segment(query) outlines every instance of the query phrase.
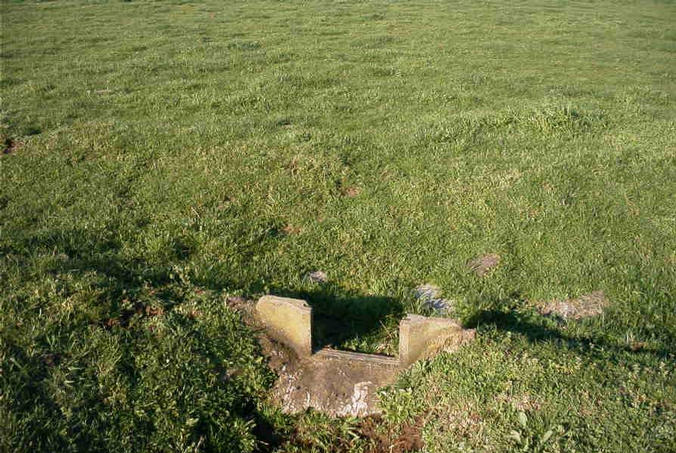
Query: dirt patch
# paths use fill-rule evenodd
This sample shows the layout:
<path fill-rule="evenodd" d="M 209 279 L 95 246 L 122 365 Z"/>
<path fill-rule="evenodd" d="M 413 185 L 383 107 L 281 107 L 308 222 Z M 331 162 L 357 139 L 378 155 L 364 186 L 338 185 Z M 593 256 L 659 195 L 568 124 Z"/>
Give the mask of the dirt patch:
<path fill-rule="evenodd" d="M 315 283 L 325 283 L 328 281 L 328 277 L 326 273 L 324 271 L 316 270 L 318 271 L 314 271 L 307 273 L 306 277 L 310 282 Z"/>
<path fill-rule="evenodd" d="M 250 314 L 253 306 L 253 302 L 243 297 L 239 296 L 230 296 L 225 301 L 226 305 L 236 311 L 243 312 Z"/>
<path fill-rule="evenodd" d="M 109 318 L 104 321 L 103 322 L 103 326 L 109 329 L 120 325 L 120 321 L 119 318 Z"/>
<path fill-rule="evenodd" d="M 47 353 L 42 356 L 43 363 L 48 367 L 51 368 L 57 365 L 58 365 L 61 360 L 61 355 L 57 353 Z"/>
<path fill-rule="evenodd" d="M 479 439 L 483 437 L 482 432 L 486 429 L 485 422 L 480 415 L 476 407 L 466 404 L 458 404 L 458 401 L 449 401 L 449 402 L 435 407 L 432 411 L 430 418 L 435 419 L 434 424 L 436 429 L 430 434 L 437 439 L 452 437 L 465 439 L 468 444 L 476 444 Z"/>
<path fill-rule="evenodd" d="M 2 154 L 11 154 L 18 150 L 20 146 L 20 142 L 18 142 L 10 138 L 6 138 L 3 144 L 3 147 Z"/>
<path fill-rule="evenodd" d="M 337 429 L 329 445 L 323 444 L 318 445 L 314 437 L 314 432 L 302 427 L 297 427 L 282 446 L 281 450 L 320 451 L 340 453 L 354 450 L 354 441 L 356 440 L 365 445 L 359 450 L 368 453 L 405 453 L 420 451 L 425 447 L 422 438 L 422 431 L 424 424 L 423 418 L 419 417 L 409 423 L 398 426 L 388 424 L 378 415 L 362 418 L 351 431 L 353 438 L 345 438 Z"/>
<path fill-rule="evenodd" d="M 147 317 L 151 317 L 160 316 L 164 314 L 164 311 L 162 307 L 145 306 L 144 309 L 145 314 Z"/>
<path fill-rule="evenodd" d="M 302 230 L 300 227 L 289 224 L 282 228 L 282 232 L 287 235 L 291 235 L 298 234 L 302 232 Z"/>
<path fill-rule="evenodd" d="M 117 327 L 128 328 L 131 321 L 134 316 L 149 318 L 159 317 L 164 315 L 164 308 L 149 305 L 145 305 L 141 303 L 135 303 L 132 308 L 125 309 L 120 312 L 119 316 L 112 317 L 101 320 L 98 324 L 106 329 L 110 329 Z M 122 303 L 128 302 L 126 299 Z"/>
<path fill-rule="evenodd" d="M 342 195 L 349 198 L 353 198 L 357 196 L 361 193 L 361 189 L 357 187 L 346 187 L 341 191 Z"/>
<path fill-rule="evenodd" d="M 471 271 L 473 271 L 478 277 L 483 277 L 489 274 L 493 269 L 499 265 L 500 261 L 500 256 L 494 253 L 490 253 L 470 260 L 467 264 Z"/>
<path fill-rule="evenodd" d="M 589 294 L 583 295 L 575 299 L 557 300 L 538 304 L 538 311 L 545 316 L 555 316 L 565 320 L 570 319 L 577 320 L 599 315 L 603 312 L 604 308 L 610 305 L 610 301 L 606 297 L 603 291 L 596 291 Z"/>
<path fill-rule="evenodd" d="M 258 340 L 262 350 L 263 355 L 268 358 L 268 365 L 276 374 L 293 372 L 298 366 L 298 359 L 291 349 L 280 343 L 273 340 L 263 333 L 261 332 L 258 336 Z M 249 323 L 255 322 L 252 316 L 245 320 Z M 261 325 L 256 327 L 262 329 Z"/>
<path fill-rule="evenodd" d="M 541 404 L 539 400 L 532 395 L 525 393 L 524 394 L 510 395 L 506 393 L 502 393 L 496 397 L 496 401 L 510 405 L 514 410 L 525 412 L 536 411 L 541 408 Z"/>
<path fill-rule="evenodd" d="M 358 435 L 361 437 L 370 441 L 368 446 L 365 452 L 372 453 L 404 453 L 422 450 L 424 446 L 422 438 L 423 418 L 419 417 L 411 423 L 404 424 L 397 430 L 391 428 L 387 429 L 383 429 L 384 423 L 380 416 L 373 416 L 363 419 L 358 428 Z"/>
<path fill-rule="evenodd" d="M 629 347 L 630 347 L 631 351 L 636 352 L 643 350 L 647 345 L 645 342 L 638 342 L 634 341 L 633 343 L 632 341 Z"/>
<path fill-rule="evenodd" d="M 193 320 L 198 319 L 200 316 L 201 318 L 202 313 L 201 311 L 193 309 L 194 310 L 190 310 L 186 313 L 186 317 Z"/>

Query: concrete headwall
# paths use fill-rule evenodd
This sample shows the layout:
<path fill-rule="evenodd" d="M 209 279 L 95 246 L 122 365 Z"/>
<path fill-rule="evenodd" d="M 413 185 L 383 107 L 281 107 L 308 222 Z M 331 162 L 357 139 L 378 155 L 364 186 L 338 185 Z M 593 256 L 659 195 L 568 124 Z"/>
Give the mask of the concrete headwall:
<path fill-rule="evenodd" d="M 282 404 L 282 410 L 291 413 L 301 412 L 311 407 L 334 416 L 363 416 L 379 412 L 377 389 L 392 382 L 400 371 L 420 359 L 428 358 L 441 351 L 453 351 L 461 344 L 473 338 L 475 331 L 464 329 L 454 320 L 446 318 L 430 318 L 410 314 L 399 323 L 399 357 L 390 357 L 335 350 L 325 348 L 313 354 L 311 333 L 312 329 L 312 308 L 303 300 L 264 295 L 256 305 L 256 315 L 267 331 L 262 344 L 267 346 L 269 357 L 274 357 L 279 377 L 273 393 Z M 267 337 L 271 338 L 295 351 L 295 355 L 286 347 L 278 348 Z"/>
<path fill-rule="evenodd" d="M 474 331 L 464 330 L 460 324 L 453 319 L 445 318 L 432 318 L 416 315 L 408 315 L 399 324 L 399 361 L 401 367 L 406 367 L 418 360 L 427 358 L 445 348 L 450 348 L 458 346 L 466 340 L 473 338 Z"/>
<path fill-rule="evenodd" d="M 299 357 L 309 357 L 312 353 L 312 342 L 311 338 L 312 322 L 312 309 L 304 300 L 271 296 L 267 295 L 261 298 L 256 305 L 256 312 L 259 319 L 266 327 L 270 336 L 294 349 Z"/>

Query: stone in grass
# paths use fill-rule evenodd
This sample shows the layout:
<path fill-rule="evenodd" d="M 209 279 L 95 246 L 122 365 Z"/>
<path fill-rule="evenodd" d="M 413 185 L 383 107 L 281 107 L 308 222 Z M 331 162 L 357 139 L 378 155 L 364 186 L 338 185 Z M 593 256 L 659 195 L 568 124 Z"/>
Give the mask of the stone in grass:
<path fill-rule="evenodd" d="M 500 263 L 500 256 L 494 253 L 490 253 L 479 257 L 474 258 L 467 263 L 471 271 L 473 271 L 477 276 L 481 277 L 485 276 Z"/>
<path fill-rule="evenodd" d="M 577 320 L 599 315 L 603 313 L 603 309 L 610 304 L 603 291 L 596 291 L 589 294 L 583 295 L 575 299 L 559 300 L 555 300 L 539 304 L 538 311 L 545 316 L 555 316 L 565 320 L 570 319 Z"/>
<path fill-rule="evenodd" d="M 317 270 L 318 271 L 314 271 L 307 273 L 306 277 L 310 282 L 319 284 L 326 283 L 328 280 L 327 274 L 323 271 Z"/>
<path fill-rule="evenodd" d="M 426 307 L 437 313 L 447 313 L 451 312 L 453 307 L 451 301 L 443 298 L 441 298 L 441 291 L 439 287 L 431 284 L 424 284 L 417 287 L 414 292 L 414 297 Z"/>

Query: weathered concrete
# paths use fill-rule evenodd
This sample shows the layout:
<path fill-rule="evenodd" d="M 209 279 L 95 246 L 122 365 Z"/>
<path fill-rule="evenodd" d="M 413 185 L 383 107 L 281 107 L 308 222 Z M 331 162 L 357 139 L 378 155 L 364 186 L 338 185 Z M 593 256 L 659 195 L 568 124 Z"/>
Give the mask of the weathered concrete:
<path fill-rule="evenodd" d="M 312 408 L 333 416 L 363 416 L 379 412 L 377 389 L 393 382 L 399 372 L 417 360 L 428 358 L 441 351 L 454 351 L 460 345 L 474 337 L 474 330 L 465 330 L 456 320 L 445 318 L 430 318 L 410 314 L 400 322 L 399 357 L 392 357 L 341 351 L 325 348 L 312 354 L 311 345 L 312 311 L 305 301 L 264 295 L 256 305 L 256 317 L 265 325 L 268 335 L 273 341 L 262 335 L 261 342 L 264 351 L 270 360 L 270 366 L 278 373 L 279 378 L 273 390 L 273 396 L 287 413 L 296 413 Z"/>
<path fill-rule="evenodd" d="M 312 321 L 312 309 L 304 300 L 271 296 L 262 296 L 256 305 L 256 313 L 259 320 L 267 329 L 270 336 L 292 348 L 300 358 L 309 357 L 312 353 L 312 341 L 311 337 Z"/>
<path fill-rule="evenodd" d="M 464 330 L 457 321 L 447 318 L 432 318 L 416 315 L 409 315 L 401 321 L 399 327 L 399 361 L 401 367 L 406 367 L 418 360 L 427 358 L 445 349 L 452 350 L 474 337 L 474 331 Z"/>
<path fill-rule="evenodd" d="M 393 382 L 399 370 L 398 362 L 395 358 L 324 349 L 314 354 L 311 359 L 301 362 L 294 362 L 292 358 L 286 357 L 286 361 L 278 372 L 279 378 L 273 390 L 273 397 L 280 402 L 282 411 L 289 413 L 299 413 L 311 408 L 333 416 L 364 416 L 380 412 L 377 389 Z"/>
<path fill-rule="evenodd" d="M 363 362 L 377 366 L 395 369 L 399 367 L 399 361 L 397 358 L 388 356 L 372 354 L 360 353 L 349 351 L 345 351 L 328 348 L 323 348 L 315 353 L 313 357 L 319 360 L 335 360 L 344 361 Z"/>

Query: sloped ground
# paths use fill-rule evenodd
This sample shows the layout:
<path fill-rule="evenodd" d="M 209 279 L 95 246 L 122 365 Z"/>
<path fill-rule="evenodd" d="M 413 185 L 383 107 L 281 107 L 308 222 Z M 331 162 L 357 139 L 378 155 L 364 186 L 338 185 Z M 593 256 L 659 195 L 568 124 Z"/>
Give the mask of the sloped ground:
<path fill-rule="evenodd" d="M 251 451 L 257 448 L 284 451 L 368 450 L 412 435 L 408 447 L 436 451 L 542 449 L 552 451 L 667 451 L 676 449 L 674 372 L 676 268 L 675 22 L 676 8 L 669 2 L 337 2 L 207 1 L 160 2 L 6 1 L 2 2 L 0 212 L 0 449 L 12 451 Z M 434 284 L 468 327 L 476 327 L 478 340 L 454 355 L 442 355 L 407 372 L 383 396 L 382 419 L 361 422 L 309 414 L 287 418 L 267 401 L 274 379 L 237 308 L 239 301 L 270 293 L 308 299 L 319 317 L 318 342 L 350 350 L 385 353 L 396 352 L 396 324 L 404 312 L 427 314 L 433 309 L 414 298 L 415 287 Z M 543 304 L 575 301 L 602 291 L 604 306 L 586 318 L 540 314 Z M 320 282 L 305 277 L 314 270 L 326 273 Z"/>

